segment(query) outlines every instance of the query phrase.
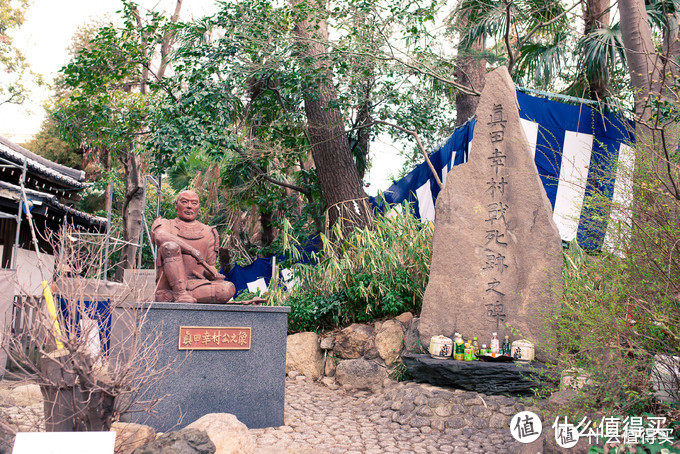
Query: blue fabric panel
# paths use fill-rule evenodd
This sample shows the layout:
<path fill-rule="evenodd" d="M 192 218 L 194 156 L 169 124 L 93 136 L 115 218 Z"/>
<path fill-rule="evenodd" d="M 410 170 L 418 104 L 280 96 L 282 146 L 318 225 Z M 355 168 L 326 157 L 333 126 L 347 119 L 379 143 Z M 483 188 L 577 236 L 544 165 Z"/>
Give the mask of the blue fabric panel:
<path fill-rule="evenodd" d="M 544 188 L 553 208 L 557 193 L 562 157 L 562 151 L 566 130 L 594 135 L 594 142 L 585 197 L 601 194 L 612 197 L 614 182 L 612 178 L 604 179 L 605 170 L 612 170 L 617 162 L 620 143 L 632 142 L 632 123 L 613 113 L 603 114 L 585 105 L 570 105 L 517 92 L 521 118 L 535 122 L 539 125 L 535 161 Z M 394 183 L 385 193 L 385 198 L 389 204 L 397 204 L 407 200 L 413 203 L 415 212 L 419 216 L 419 207 L 414 193 L 417 188 L 421 186 L 429 179 L 434 200 L 440 192 L 426 163 L 422 163 L 404 178 Z M 474 134 L 474 120 L 458 128 L 442 148 L 431 154 L 430 158 L 439 173 L 448 160 L 450 170 L 451 166 L 467 162 L 467 147 Z M 577 242 L 590 249 L 596 249 L 601 246 L 604 235 L 608 213 L 597 213 L 583 209 L 577 234 Z M 377 198 L 372 198 L 374 206 Z"/>
<path fill-rule="evenodd" d="M 236 295 L 243 291 L 247 291 L 247 283 L 255 281 L 263 277 L 268 286 L 271 279 L 272 269 L 272 260 L 271 256 L 266 258 L 259 258 L 254 261 L 249 266 L 243 267 L 236 265 L 225 275 L 226 279 L 234 284 L 236 289 Z"/>
<path fill-rule="evenodd" d="M 105 355 L 108 352 L 110 344 L 111 322 L 110 299 L 98 301 L 82 301 L 85 313 L 89 316 L 94 316 L 98 325 L 102 351 Z M 61 327 L 67 330 L 71 327 L 75 327 L 77 336 L 80 334 L 80 324 L 81 314 L 80 310 L 76 310 L 74 314 L 70 314 L 70 306 L 68 300 L 58 295 L 58 300 L 62 315 L 67 322 L 65 327 Z M 92 305 L 97 306 L 91 310 Z"/>

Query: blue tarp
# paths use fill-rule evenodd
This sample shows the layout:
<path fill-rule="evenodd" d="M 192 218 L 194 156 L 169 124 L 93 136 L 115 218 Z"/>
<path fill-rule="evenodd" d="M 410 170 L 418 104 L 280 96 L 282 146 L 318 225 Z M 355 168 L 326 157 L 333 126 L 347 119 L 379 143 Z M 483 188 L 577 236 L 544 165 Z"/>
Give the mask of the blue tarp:
<path fill-rule="evenodd" d="M 535 150 L 535 163 L 544 188 L 554 210 L 554 218 L 563 240 L 570 241 L 576 239 L 586 249 L 599 249 L 602 245 L 606 230 L 608 213 L 594 213 L 587 208 L 582 208 L 584 199 L 596 190 L 610 198 L 614 196 L 615 179 L 607 176 L 616 173 L 603 171 L 615 169 L 618 162 L 621 147 L 632 142 L 633 124 L 615 113 L 602 113 L 588 106 L 566 104 L 517 92 L 521 120 L 530 144 Z M 440 190 L 427 164 L 423 162 L 405 177 L 395 183 L 382 194 L 390 205 L 399 204 L 406 200 L 412 203 L 416 214 L 423 220 L 434 220 L 434 204 Z M 473 120 L 456 129 L 444 146 L 430 155 L 430 160 L 444 183 L 451 167 L 466 162 L 475 124 Z M 380 206 L 379 198 L 372 198 L 373 205 Z"/>

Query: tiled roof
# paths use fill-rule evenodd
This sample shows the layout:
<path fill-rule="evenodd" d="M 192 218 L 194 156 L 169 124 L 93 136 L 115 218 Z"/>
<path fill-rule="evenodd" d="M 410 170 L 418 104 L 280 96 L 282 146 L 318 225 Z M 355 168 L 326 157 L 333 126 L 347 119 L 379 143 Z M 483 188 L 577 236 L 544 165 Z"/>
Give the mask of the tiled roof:
<path fill-rule="evenodd" d="M 99 228 L 105 228 L 107 221 L 105 218 L 94 216 L 74 209 L 59 202 L 56 196 L 31 189 L 25 189 L 27 198 L 34 201 L 39 201 L 46 204 L 57 211 L 77 219 L 81 222 Z M 6 182 L 0 181 L 0 197 L 18 201 L 22 199 L 21 191 L 20 187 Z"/>
<path fill-rule="evenodd" d="M 1 136 L 0 137 L 0 156 L 21 166 L 26 162 L 29 170 L 37 173 L 47 178 L 67 186 L 77 189 L 83 189 L 88 186 L 85 182 L 85 172 L 55 163 L 45 158 L 33 153 Z"/>

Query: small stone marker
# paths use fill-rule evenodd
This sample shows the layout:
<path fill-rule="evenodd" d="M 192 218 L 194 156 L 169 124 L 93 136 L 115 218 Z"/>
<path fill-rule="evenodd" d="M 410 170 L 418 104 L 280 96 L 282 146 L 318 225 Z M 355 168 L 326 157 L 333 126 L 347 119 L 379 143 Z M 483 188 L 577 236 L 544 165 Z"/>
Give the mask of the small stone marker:
<path fill-rule="evenodd" d="M 535 342 L 545 338 L 546 317 L 559 301 L 553 292 L 561 289 L 562 250 L 560 236 L 552 217 L 551 206 L 543 188 L 526 138 L 520 122 L 514 85 L 506 68 L 501 67 L 488 74 L 477 112 L 475 129 L 468 162 L 452 168 L 446 179 L 447 184 L 437 199 L 432 261 L 429 281 L 424 297 L 419 329 L 422 345 L 429 345 L 431 336 L 440 335 L 450 336 L 458 330 L 466 340 L 476 336 L 487 345 L 493 331 L 501 338 L 506 335 L 526 338 Z M 506 328 L 506 324 L 517 331 Z"/>
<path fill-rule="evenodd" d="M 12 454 L 33 454 L 37 453 L 48 454 L 114 454 L 114 449 L 116 432 L 21 432 L 16 434 L 15 441 Z"/>

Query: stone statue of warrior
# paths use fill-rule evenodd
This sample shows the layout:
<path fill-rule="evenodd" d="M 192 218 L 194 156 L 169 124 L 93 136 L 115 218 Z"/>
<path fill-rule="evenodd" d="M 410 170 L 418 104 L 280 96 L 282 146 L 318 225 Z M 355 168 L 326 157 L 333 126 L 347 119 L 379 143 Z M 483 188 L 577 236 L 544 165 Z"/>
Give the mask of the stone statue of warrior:
<path fill-rule="evenodd" d="M 197 303 L 226 303 L 234 296 L 235 290 L 233 283 L 226 281 L 214 266 L 219 246 L 219 237 L 215 227 L 210 227 L 196 220 L 200 205 L 198 195 L 192 191 L 182 191 L 175 201 L 178 217 L 172 220 L 157 218 L 153 223 L 151 229 L 152 240 L 158 246 L 155 300 L 160 302 Z"/>

